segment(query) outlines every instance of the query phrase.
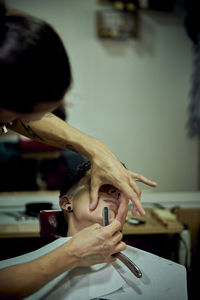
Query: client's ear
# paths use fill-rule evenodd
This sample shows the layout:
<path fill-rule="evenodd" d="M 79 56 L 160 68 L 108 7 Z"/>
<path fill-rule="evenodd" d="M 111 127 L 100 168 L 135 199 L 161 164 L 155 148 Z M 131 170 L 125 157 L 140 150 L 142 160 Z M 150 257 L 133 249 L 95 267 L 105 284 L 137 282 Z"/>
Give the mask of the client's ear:
<path fill-rule="evenodd" d="M 65 195 L 61 197 L 59 201 L 59 204 L 61 208 L 65 211 L 70 212 L 73 210 L 73 202 L 70 197 L 69 197 L 66 195 Z"/>

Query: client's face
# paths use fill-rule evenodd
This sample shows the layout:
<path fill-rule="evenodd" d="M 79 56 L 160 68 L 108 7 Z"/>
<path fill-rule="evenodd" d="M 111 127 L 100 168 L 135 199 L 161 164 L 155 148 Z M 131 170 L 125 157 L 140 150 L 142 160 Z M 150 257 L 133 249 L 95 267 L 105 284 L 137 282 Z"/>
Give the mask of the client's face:
<path fill-rule="evenodd" d="M 119 206 L 119 201 L 120 191 L 111 185 L 104 185 L 100 188 L 99 193 L 99 199 L 98 204 L 95 210 L 91 211 L 89 209 L 89 204 L 90 182 L 90 177 L 89 173 L 83 178 L 82 178 L 80 182 L 70 191 L 72 207 L 73 211 L 68 213 L 68 219 L 72 218 L 74 222 L 75 222 L 81 226 L 81 228 L 88 226 L 95 223 L 103 224 L 102 221 L 102 212 L 104 207 L 109 207 L 109 220 L 112 221 L 115 217 L 117 213 Z M 69 224 L 70 226 L 70 221 Z"/>
<path fill-rule="evenodd" d="M 73 212 L 74 216 L 82 222 L 84 221 L 88 221 L 90 223 L 98 223 L 102 224 L 102 213 L 103 209 L 105 206 L 109 208 L 109 217 L 110 221 L 114 218 L 117 213 L 119 205 L 119 200 L 120 192 L 115 188 L 111 185 L 104 185 L 100 188 L 99 193 L 99 199 L 98 204 L 95 210 L 91 211 L 89 209 L 89 185 L 81 185 L 80 189 L 73 199 Z"/>

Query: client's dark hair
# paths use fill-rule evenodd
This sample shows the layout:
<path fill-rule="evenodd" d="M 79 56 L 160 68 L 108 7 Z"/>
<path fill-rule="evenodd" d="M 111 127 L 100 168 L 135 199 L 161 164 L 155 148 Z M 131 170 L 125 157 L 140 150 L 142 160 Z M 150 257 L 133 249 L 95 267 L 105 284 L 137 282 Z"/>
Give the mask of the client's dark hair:
<path fill-rule="evenodd" d="M 64 195 L 66 195 L 67 191 L 74 185 L 79 182 L 81 178 L 85 176 L 86 172 L 91 168 L 91 164 L 89 160 L 87 160 L 83 162 L 76 167 L 71 170 L 71 172 L 67 173 L 64 179 L 63 184 L 60 191 L 60 197 L 62 197 Z"/>
<path fill-rule="evenodd" d="M 29 113 L 33 111 L 34 107 L 37 102 L 48 102 L 61 100 L 65 93 L 69 89 L 72 80 L 69 60 L 62 42 L 58 35 L 50 25 L 45 22 L 34 17 L 21 15 L 12 15 L 6 14 L 5 6 L 1 1 L 0 8 L 0 79 L 1 89 L 0 106 L 6 109 L 17 112 L 25 113 Z"/>
<path fill-rule="evenodd" d="M 67 192 L 71 187 L 79 182 L 81 178 L 85 176 L 86 172 L 91 168 L 91 164 L 89 160 L 87 160 L 81 163 L 71 170 L 71 172 L 67 173 L 64 179 L 60 192 L 60 196 L 61 198 L 64 194 L 65 196 Z M 125 164 L 123 162 L 122 165 L 126 168 Z"/>

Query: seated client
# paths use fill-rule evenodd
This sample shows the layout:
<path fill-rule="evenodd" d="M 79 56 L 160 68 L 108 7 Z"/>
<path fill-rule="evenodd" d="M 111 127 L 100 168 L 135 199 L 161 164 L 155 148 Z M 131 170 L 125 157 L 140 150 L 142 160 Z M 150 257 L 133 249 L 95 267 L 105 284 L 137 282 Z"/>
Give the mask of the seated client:
<path fill-rule="evenodd" d="M 137 265 L 143 273 L 141 278 L 135 277 L 121 261 L 113 259 L 113 262 L 89 266 L 86 261 L 85 267 L 77 267 L 67 271 L 56 278 L 47 284 L 27 299 L 67 299 L 74 300 L 79 299 L 83 300 L 103 298 L 104 299 L 123 300 L 138 299 L 142 300 L 146 299 L 150 300 L 157 299 L 168 300 L 187 299 L 186 271 L 184 267 L 178 264 L 133 247 L 127 246 L 126 250 L 122 252 Z M 119 204 L 120 191 L 111 185 L 106 184 L 102 186 L 99 192 L 99 200 L 98 205 L 94 211 L 89 211 L 90 171 L 90 162 L 86 161 L 76 167 L 64 181 L 60 194 L 60 203 L 68 228 L 66 233 L 66 237 L 60 238 L 38 250 L 21 257 L 21 259 L 6 263 L 7 265 L 12 263 L 25 262 L 38 257 L 58 247 L 75 235 L 77 236 L 82 229 L 86 230 L 85 233 L 87 236 L 87 229 L 89 225 L 96 224 L 96 226 L 102 225 L 102 211 L 105 206 L 109 208 L 111 225 L 116 214 Z M 82 238 L 81 242 L 83 245 L 86 241 Z"/>
<path fill-rule="evenodd" d="M 185 268 L 178 264 L 135 248 L 128 246 L 124 252 L 141 270 L 143 275 L 142 278 L 137 278 L 131 273 L 127 267 L 117 260 L 113 263 L 104 264 L 83 268 L 79 267 L 68 272 L 62 280 L 53 286 L 45 296 L 49 299 L 61 298 L 74 299 L 88 299 L 100 297 L 105 299 L 157 299 L 168 300 L 187 299 L 186 278 Z M 119 205 L 119 201 L 120 191 L 113 186 L 107 184 L 103 185 L 99 191 L 99 200 L 97 208 L 92 213 L 89 209 L 90 173 L 91 162 L 87 161 L 78 165 L 65 179 L 60 192 L 60 204 L 68 227 L 66 235 L 69 238 L 88 226 L 97 223 L 103 225 L 102 211 L 105 206 L 109 208 L 109 219 L 111 224 L 117 212 Z"/>

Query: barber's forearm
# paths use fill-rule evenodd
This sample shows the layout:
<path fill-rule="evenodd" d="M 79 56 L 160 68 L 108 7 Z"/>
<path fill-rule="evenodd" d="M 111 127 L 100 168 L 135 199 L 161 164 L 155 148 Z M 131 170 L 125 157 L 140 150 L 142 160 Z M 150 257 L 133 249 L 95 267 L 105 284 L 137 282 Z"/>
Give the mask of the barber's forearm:
<path fill-rule="evenodd" d="M 38 265 L 36 261 L 31 262 L 27 263 L 11 266 L 1 270 L 0 273 L 0 298 L 3 299 L 21 299 L 28 296 L 36 291 L 41 288 L 44 284 L 49 282 L 44 280 L 43 276 L 41 276 L 41 270 L 36 270 L 37 267 L 38 269 Z"/>
<path fill-rule="evenodd" d="M 50 281 L 67 270 L 71 269 L 77 265 L 77 259 L 74 255 L 70 250 L 70 246 L 64 244 L 52 252 L 51 252 L 39 258 L 29 262 L 21 264 L 14 265 L 0 270 L 0 299 L 21 299 L 28 296 L 32 294 L 38 290 Z"/>
<path fill-rule="evenodd" d="M 94 138 L 87 135 L 74 128 L 68 124 L 51 113 L 48 113 L 40 120 L 28 123 L 28 124 L 21 121 L 22 120 L 18 120 L 9 128 L 15 131 L 36 141 L 44 143 L 50 145 L 55 146 L 62 149 L 66 149 L 74 151 L 86 156 L 90 159 L 94 156 L 95 147 L 94 143 L 101 143 Z"/>

